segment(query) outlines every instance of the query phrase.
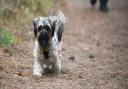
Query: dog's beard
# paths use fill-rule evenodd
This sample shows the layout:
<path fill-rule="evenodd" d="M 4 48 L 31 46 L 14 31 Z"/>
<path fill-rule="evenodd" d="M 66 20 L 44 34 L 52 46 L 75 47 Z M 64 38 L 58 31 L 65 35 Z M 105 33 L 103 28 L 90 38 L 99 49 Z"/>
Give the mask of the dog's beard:
<path fill-rule="evenodd" d="M 49 38 L 48 34 L 40 34 L 38 38 L 38 42 L 41 48 L 46 49 L 49 44 L 49 42 L 50 38 Z"/>
<path fill-rule="evenodd" d="M 49 57 L 49 53 L 50 43 L 49 42 L 50 38 L 48 34 L 40 34 L 38 38 L 38 43 L 40 47 L 40 51 L 44 54 L 45 59 L 48 59 Z"/>

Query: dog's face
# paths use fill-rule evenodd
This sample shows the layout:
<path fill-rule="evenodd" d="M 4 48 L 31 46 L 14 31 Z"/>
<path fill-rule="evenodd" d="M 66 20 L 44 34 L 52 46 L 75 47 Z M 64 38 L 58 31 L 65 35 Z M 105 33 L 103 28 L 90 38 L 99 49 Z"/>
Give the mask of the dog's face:
<path fill-rule="evenodd" d="M 47 47 L 48 43 L 49 45 L 49 42 L 53 36 L 53 30 L 51 24 L 49 20 L 45 18 L 41 18 L 33 20 L 34 30 L 35 37 L 37 40 L 40 46 L 40 47 L 44 48 Z"/>
<path fill-rule="evenodd" d="M 40 46 L 42 47 L 46 47 L 48 45 L 49 41 L 51 38 L 51 30 L 49 26 L 47 25 L 43 25 L 42 27 L 42 25 L 38 27 L 37 30 L 37 39 L 39 43 Z"/>

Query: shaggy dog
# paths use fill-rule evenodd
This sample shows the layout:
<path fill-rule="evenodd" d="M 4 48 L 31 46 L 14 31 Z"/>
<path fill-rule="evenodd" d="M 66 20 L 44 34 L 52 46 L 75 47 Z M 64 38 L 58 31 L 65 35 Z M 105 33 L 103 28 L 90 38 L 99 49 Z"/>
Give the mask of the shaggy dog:
<path fill-rule="evenodd" d="M 33 75 L 42 76 L 42 74 L 44 74 L 48 72 L 48 73 L 50 72 L 55 73 L 57 74 L 61 72 L 61 64 L 60 53 L 62 42 L 62 36 L 64 29 L 65 18 L 64 14 L 60 11 L 56 14 L 58 15 L 51 15 L 47 17 L 42 17 L 36 18 L 32 20 L 33 22 L 34 27 L 35 43 L 33 54 L 34 58 L 33 71 Z"/>

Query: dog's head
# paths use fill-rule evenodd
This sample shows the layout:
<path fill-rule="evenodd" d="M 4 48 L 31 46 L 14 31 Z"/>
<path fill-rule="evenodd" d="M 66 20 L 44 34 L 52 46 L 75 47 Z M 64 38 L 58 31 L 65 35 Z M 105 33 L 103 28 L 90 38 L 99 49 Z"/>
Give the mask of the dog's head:
<path fill-rule="evenodd" d="M 50 41 L 54 35 L 54 33 L 56 33 L 55 35 L 57 35 L 58 41 L 61 41 L 63 30 L 64 29 L 65 17 L 61 11 L 59 11 L 57 15 L 53 16 L 50 15 L 49 17 L 45 18 L 42 17 L 36 18 L 33 20 L 34 29 L 34 33 L 35 37 L 37 40 L 40 46 L 41 47 L 46 48 L 49 44 Z"/>
<path fill-rule="evenodd" d="M 45 48 L 48 46 L 49 42 L 53 36 L 54 34 L 54 27 L 51 23 L 51 22 L 48 18 L 44 18 L 40 17 L 38 18 L 33 20 L 34 29 L 34 33 L 35 37 L 37 40 L 40 46 L 40 47 Z"/>

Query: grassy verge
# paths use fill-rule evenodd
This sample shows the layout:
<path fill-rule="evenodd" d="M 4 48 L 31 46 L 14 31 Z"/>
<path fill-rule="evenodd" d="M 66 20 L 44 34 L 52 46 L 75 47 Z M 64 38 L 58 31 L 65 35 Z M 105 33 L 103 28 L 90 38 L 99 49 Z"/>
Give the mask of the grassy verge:
<path fill-rule="evenodd" d="M 10 33 L 6 31 L 1 28 L 0 29 L 0 47 L 8 47 L 14 45 L 16 42 L 16 40 L 14 36 Z"/>
<path fill-rule="evenodd" d="M 0 28 L 0 46 L 8 46 L 13 45 L 16 41 L 15 42 L 16 38 L 10 33 L 15 33 L 15 32 L 19 33 L 15 35 L 18 35 L 21 39 L 23 35 L 20 34 L 25 34 L 29 32 L 31 28 L 30 25 L 31 27 L 31 22 L 33 18 L 40 16 L 46 15 L 46 13 L 48 13 L 51 8 L 53 4 L 53 1 L 55 0 L 1 0 L 0 3 L 0 27 L 5 28 L 2 29 Z M 6 29 L 6 30 L 7 31 L 3 30 Z M 27 32 L 25 33 L 22 32 Z"/>
<path fill-rule="evenodd" d="M 50 8 L 52 6 L 53 0 L 5 0 L 5 5 L 2 6 L 4 7 L 8 6 L 7 8 L 2 10 L 0 13 L 0 23 L 5 23 L 9 21 L 10 22 L 14 22 L 16 24 L 21 24 L 27 20 L 29 20 L 36 16 L 41 16 L 47 13 L 47 12 Z M 1 7 L 0 9 L 2 9 Z"/>

